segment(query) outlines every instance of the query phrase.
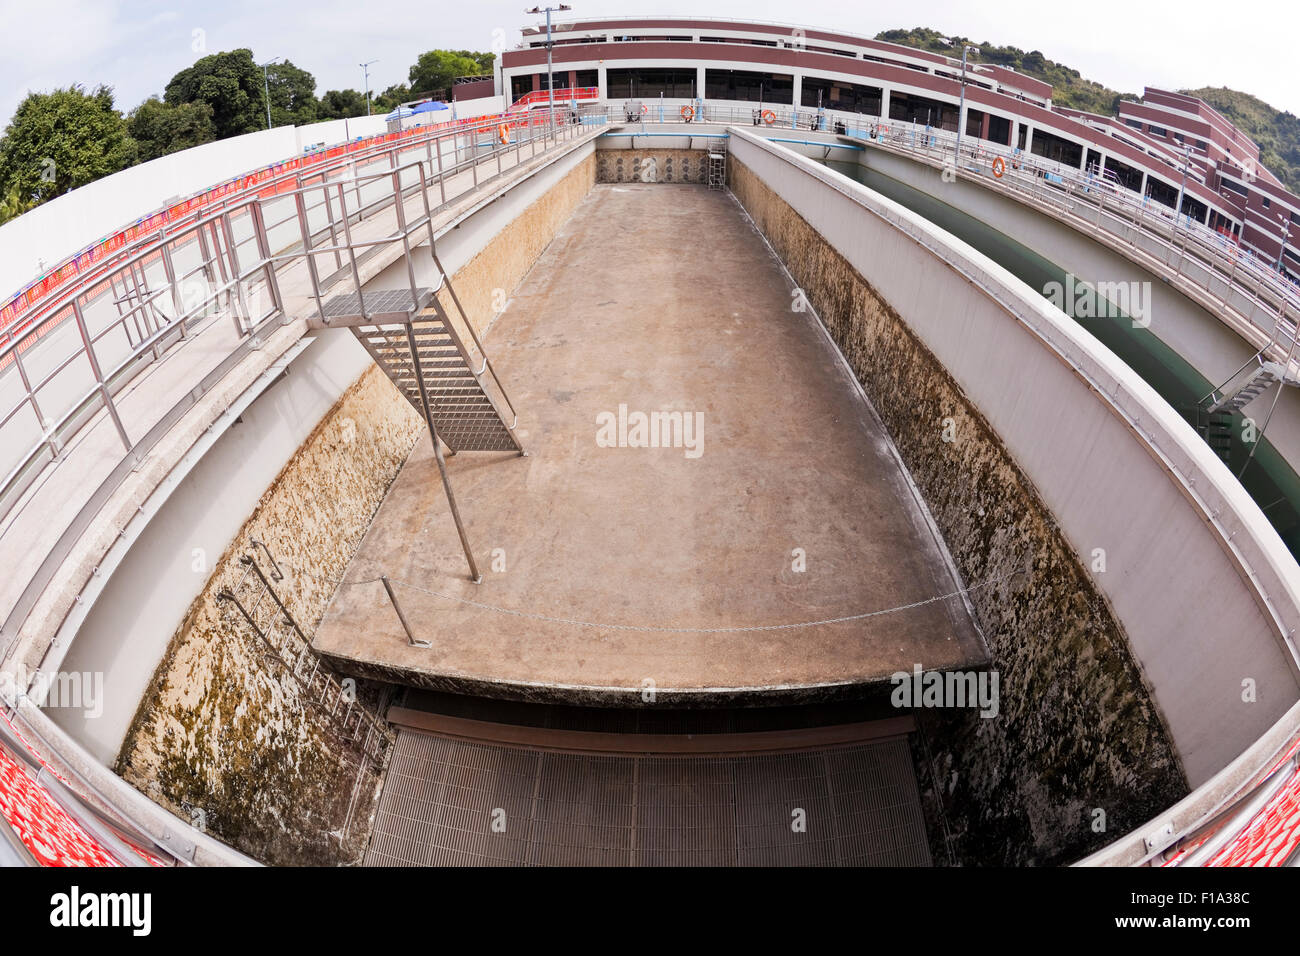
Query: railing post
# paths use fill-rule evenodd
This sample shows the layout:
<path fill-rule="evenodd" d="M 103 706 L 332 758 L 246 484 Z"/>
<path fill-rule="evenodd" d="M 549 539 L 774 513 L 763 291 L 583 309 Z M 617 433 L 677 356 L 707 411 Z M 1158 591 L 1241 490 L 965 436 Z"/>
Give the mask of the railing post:
<path fill-rule="evenodd" d="M 437 172 L 440 194 L 440 205 L 445 205 L 447 200 L 446 195 L 446 179 L 444 171 L 444 166 L 442 146 L 442 137 L 436 140 L 436 151 Z M 453 149 L 455 149 L 455 134 L 453 130 L 452 136 L 453 144 Z"/>
<path fill-rule="evenodd" d="M 230 266 L 230 280 L 234 285 L 236 304 L 232 315 L 237 333 L 241 338 L 252 331 L 255 324 L 247 298 L 244 280 L 239 266 L 238 253 L 231 224 L 229 211 L 223 211 L 220 216 L 220 220 Z"/>
<path fill-rule="evenodd" d="M 179 324 L 181 338 L 188 338 L 184 313 L 184 308 L 177 282 L 167 238 L 164 236 L 160 247 L 160 251 L 164 266 L 164 270 L 170 289 L 175 314 L 172 320 Z"/>
<path fill-rule="evenodd" d="M 44 443 L 48 445 L 52 457 L 57 458 L 61 450 L 57 437 L 50 433 L 50 426 L 39 404 L 22 361 L 20 352 L 13 338 L 12 328 L 6 330 L 6 335 L 10 343 L 12 356 L 22 384 L 34 413 L 45 437 Z"/>
<path fill-rule="evenodd" d="M 79 298 L 74 296 L 72 303 L 76 324 L 82 340 L 83 347 L 100 392 L 102 400 L 112 420 L 126 451 L 131 453 L 133 445 L 124 427 L 103 376 L 85 320 Z"/>
<path fill-rule="evenodd" d="M 252 211 L 255 234 L 262 260 L 262 265 L 275 310 L 282 314 L 282 324 L 288 324 L 290 317 L 284 313 L 283 303 L 273 262 L 262 209 L 260 201 L 254 200 L 250 207 Z"/>
<path fill-rule="evenodd" d="M 301 230 L 304 251 L 311 283 L 313 296 L 316 302 L 319 316 L 323 321 L 324 315 L 320 279 L 312 251 L 312 246 L 310 230 L 307 218 L 304 195 L 301 188 L 301 177 L 298 176 L 299 188 L 295 190 L 295 203 Z"/>
<path fill-rule="evenodd" d="M 422 647 L 431 647 L 431 641 L 419 639 L 415 637 L 398 602 L 388 577 L 382 574 L 381 580 L 411 646 Z"/>
<path fill-rule="evenodd" d="M 349 220 L 344 203 L 344 184 L 338 183 L 340 205 L 342 212 L 342 221 L 345 237 L 345 244 L 348 251 L 349 261 L 355 284 L 359 305 L 363 319 L 369 321 L 369 315 L 362 290 L 362 284 L 355 252 L 355 248 L 352 243 Z"/>

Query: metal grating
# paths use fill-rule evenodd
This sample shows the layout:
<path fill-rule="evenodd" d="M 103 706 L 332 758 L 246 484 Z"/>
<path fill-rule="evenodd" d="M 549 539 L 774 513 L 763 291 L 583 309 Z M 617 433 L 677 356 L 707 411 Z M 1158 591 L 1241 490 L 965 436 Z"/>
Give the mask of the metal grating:
<path fill-rule="evenodd" d="M 439 438 L 455 451 L 519 451 L 520 447 L 513 433 L 513 421 L 509 426 L 472 365 L 463 343 L 435 308 L 418 316 L 409 326 L 415 342 L 419 364 Z M 406 326 L 388 327 L 368 324 L 351 328 L 354 334 L 414 408 L 423 415 L 424 410 Z"/>
<path fill-rule="evenodd" d="M 395 745 L 366 858 L 367 865 L 446 866 L 486 865 L 517 866 L 820 866 L 843 865 L 928 866 L 931 860 L 908 743 L 904 737 L 793 753 L 717 756 L 595 755 L 534 750 L 465 741 L 402 729 Z M 806 812 L 807 832 L 795 832 L 790 824 L 796 807 Z M 493 830 L 493 818 L 504 821 L 504 830 Z"/>
<path fill-rule="evenodd" d="M 431 289 L 418 289 L 418 298 L 413 298 L 411 289 L 369 290 L 363 293 L 351 292 L 334 296 L 324 302 L 322 312 L 327 324 L 341 326 L 368 318 L 375 322 L 407 322 L 428 300 L 432 293 Z"/>

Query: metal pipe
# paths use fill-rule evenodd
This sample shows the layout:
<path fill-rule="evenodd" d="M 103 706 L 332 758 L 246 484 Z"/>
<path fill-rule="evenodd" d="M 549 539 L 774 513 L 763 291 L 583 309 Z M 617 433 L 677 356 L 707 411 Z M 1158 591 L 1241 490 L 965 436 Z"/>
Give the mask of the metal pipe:
<path fill-rule="evenodd" d="M 421 403 L 432 439 L 433 451 L 444 489 L 470 571 L 471 579 L 476 584 L 481 582 L 482 578 L 477 568 L 450 482 L 435 423 L 431 405 L 423 375 L 412 324 L 407 324 L 406 331 L 416 380 L 421 399 Z"/>
<path fill-rule="evenodd" d="M 410 645 L 418 647 L 431 647 L 431 641 L 416 638 L 399 604 L 389 578 L 385 575 L 381 575 L 381 581 L 384 587 L 408 639 Z"/>

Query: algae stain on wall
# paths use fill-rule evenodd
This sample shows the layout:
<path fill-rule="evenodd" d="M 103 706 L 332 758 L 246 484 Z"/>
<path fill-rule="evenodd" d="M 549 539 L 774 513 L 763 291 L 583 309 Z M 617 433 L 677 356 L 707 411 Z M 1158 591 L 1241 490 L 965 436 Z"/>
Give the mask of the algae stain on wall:
<path fill-rule="evenodd" d="M 821 235 L 739 161 L 731 157 L 731 189 L 802 288 L 875 405 L 926 502 L 967 584 L 998 581 L 969 595 L 1001 679 L 1001 714 L 987 721 L 969 711 L 925 710 L 916 714 L 921 731 L 914 742 L 936 859 L 962 863 L 1063 864 L 1105 845 L 1187 794 L 1187 785 L 1165 727 L 1117 620 L 1027 478 L 1021 473 L 995 433 L 942 366 L 868 282 Z M 946 419 L 957 441 L 938 440 Z M 1105 811 L 1105 830 L 1094 830 L 1097 808 Z"/>
<path fill-rule="evenodd" d="M 311 635 L 383 497 L 421 433 L 422 421 L 378 368 L 371 368 L 348 390 L 292 457 L 217 563 L 203 593 L 196 599 L 173 639 L 141 703 L 118 758 L 117 772 L 153 799 L 249 855 L 272 864 L 358 862 L 367 839 L 378 781 L 334 735 L 329 720 L 299 697 L 297 685 L 267 659 L 265 646 L 231 604 L 216 597 L 244 572 L 238 558 L 253 553 L 264 568 L 269 565 L 253 538 L 264 543 L 286 576 L 275 589 L 305 633 Z"/>

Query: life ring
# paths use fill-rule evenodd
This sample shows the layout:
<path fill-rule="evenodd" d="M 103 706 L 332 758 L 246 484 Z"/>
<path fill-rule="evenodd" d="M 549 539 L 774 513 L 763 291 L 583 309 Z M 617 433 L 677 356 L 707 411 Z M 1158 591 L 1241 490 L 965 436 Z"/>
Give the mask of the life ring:
<path fill-rule="evenodd" d="M 649 110 L 648 105 L 643 103 L 641 106 L 641 112 L 643 115 L 648 114 Z"/>
<path fill-rule="evenodd" d="M 694 108 L 689 105 L 683 105 L 680 109 L 680 114 L 684 120 L 688 121 L 688 122 L 694 118 L 695 112 Z"/>
<path fill-rule="evenodd" d="M 1000 178 L 1004 175 L 1005 169 L 1005 162 L 1002 157 L 995 157 L 992 163 L 992 172 L 995 178 Z"/>
<path fill-rule="evenodd" d="M 500 142 L 503 144 L 509 144 L 509 133 L 507 124 L 499 124 L 498 130 Z"/>
<path fill-rule="evenodd" d="M 771 126 L 775 123 L 776 119 L 775 113 L 769 109 L 761 112 L 761 117 L 765 125 Z"/>

